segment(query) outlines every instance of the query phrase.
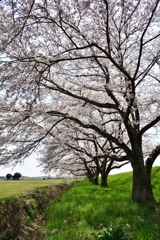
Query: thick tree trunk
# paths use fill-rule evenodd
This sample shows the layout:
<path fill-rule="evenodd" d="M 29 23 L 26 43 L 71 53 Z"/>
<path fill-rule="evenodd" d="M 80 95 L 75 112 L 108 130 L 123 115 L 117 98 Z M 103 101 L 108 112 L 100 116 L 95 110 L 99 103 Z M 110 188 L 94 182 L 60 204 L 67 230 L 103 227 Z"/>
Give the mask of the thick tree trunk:
<path fill-rule="evenodd" d="M 97 175 L 95 178 L 95 176 L 91 176 L 87 178 L 89 179 L 89 180 L 92 184 L 97 185 L 99 184 Z"/>
<path fill-rule="evenodd" d="M 130 136 L 132 148 L 132 159 L 131 163 L 133 168 L 133 181 L 132 194 L 132 198 L 133 200 L 138 202 L 149 201 L 155 201 L 152 190 L 151 181 L 151 167 L 149 172 L 148 168 L 145 165 L 143 156 L 142 145 L 142 141 L 141 137 L 137 137 L 139 136 L 133 131 L 134 132 L 130 132 Z"/>
<path fill-rule="evenodd" d="M 104 161 L 102 162 L 101 169 L 100 174 L 101 172 L 101 186 L 103 187 L 107 187 L 108 185 L 108 181 L 107 183 L 108 176 L 111 170 L 114 160 L 110 160 L 108 165 L 107 166 L 108 160 L 107 158 L 104 158 Z"/>
<path fill-rule="evenodd" d="M 97 175 L 94 179 L 94 184 L 97 185 L 99 184 Z"/>
<path fill-rule="evenodd" d="M 154 201 L 154 198 L 152 190 L 151 181 L 150 175 L 148 175 L 145 166 L 142 170 L 140 167 L 141 166 L 136 166 L 136 170 L 134 167 L 133 172 L 133 182 L 132 195 L 132 199 L 138 202 L 147 201 Z"/>
<path fill-rule="evenodd" d="M 107 181 L 107 175 L 105 174 L 101 174 L 101 186 L 103 187 L 107 187 L 108 186 Z"/>
<path fill-rule="evenodd" d="M 95 185 L 99 185 L 99 172 L 96 168 L 95 172 L 92 172 L 92 183 Z"/>
<path fill-rule="evenodd" d="M 98 174 L 94 174 L 90 175 L 88 174 L 87 176 L 90 182 L 94 184 L 94 185 L 98 185 L 99 183 L 99 175 Z"/>

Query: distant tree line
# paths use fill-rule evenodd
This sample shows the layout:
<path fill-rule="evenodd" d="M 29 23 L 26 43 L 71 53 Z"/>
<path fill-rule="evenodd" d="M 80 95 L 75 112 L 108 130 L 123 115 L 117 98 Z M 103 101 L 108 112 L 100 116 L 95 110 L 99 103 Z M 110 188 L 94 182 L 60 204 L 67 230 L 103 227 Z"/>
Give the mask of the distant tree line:
<path fill-rule="evenodd" d="M 5 179 L 5 177 L 4 176 L 0 176 L 0 179 Z"/>
<path fill-rule="evenodd" d="M 6 176 L 7 180 L 11 179 L 11 178 L 15 180 L 20 180 L 18 179 L 22 177 L 22 174 L 18 172 L 17 172 L 15 173 L 13 174 L 15 175 L 9 174 L 11 173 L 6 174 Z"/>

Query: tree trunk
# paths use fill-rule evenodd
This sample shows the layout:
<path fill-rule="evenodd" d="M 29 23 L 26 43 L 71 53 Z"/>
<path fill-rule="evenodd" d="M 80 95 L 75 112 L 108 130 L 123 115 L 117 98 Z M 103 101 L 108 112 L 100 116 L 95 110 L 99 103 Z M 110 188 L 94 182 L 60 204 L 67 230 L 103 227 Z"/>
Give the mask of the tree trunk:
<path fill-rule="evenodd" d="M 107 175 L 105 174 L 101 174 L 101 186 L 103 187 L 107 187 L 108 186 L 107 181 Z"/>
<path fill-rule="evenodd" d="M 94 184 L 97 185 L 99 184 L 99 171 L 96 171 L 95 175 L 94 176 Z"/>
<path fill-rule="evenodd" d="M 89 180 L 92 184 L 96 185 L 100 184 L 99 183 L 98 179 L 99 181 L 99 175 L 98 174 L 94 174 L 90 175 L 92 174 L 87 174 L 87 176 Z"/>
<path fill-rule="evenodd" d="M 97 175 L 95 178 L 94 176 L 94 184 L 97 185 L 99 184 Z"/>
<path fill-rule="evenodd" d="M 133 169 L 133 183 L 132 194 L 132 198 L 133 200 L 138 202 L 147 201 L 155 201 L 152 190 L 151 181 L 151 173 L 147 173 L 146 167 L 137 164 L 137 166 L 134 166 Z"/>
<path fill-rule="evenodd" d="M 151 181 L 151 168 L 149 172 L 149 170 L 145 165 L 143 156 L 142 145 L 142 138 L 137 136 L 136 131 L 130 131 L 130 137 L 132 148 L 132 157 L 133 157 L 131 162 L 133 169 L 133 181 L 132 194 L 132 198 L 133 200 L 138 202 L 149 201 L 155 201 L 152 190 Z"/>

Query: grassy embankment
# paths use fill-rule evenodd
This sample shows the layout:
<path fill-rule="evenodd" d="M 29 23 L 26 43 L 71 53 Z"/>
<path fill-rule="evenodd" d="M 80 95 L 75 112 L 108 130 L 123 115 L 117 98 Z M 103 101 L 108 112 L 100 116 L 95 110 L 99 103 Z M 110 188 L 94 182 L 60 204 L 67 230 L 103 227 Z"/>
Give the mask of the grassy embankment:
<path fill-rule="evenodd" d="M 25 235 L 24 239 L 31 239 L 36 236 L 38 238 L 33 238 L 39 240 L 39 236 L 41 235 L 41 231 L 36 230 L 35 232 L 31 232 L 29 228 L 32 224 L 35 219 L 40 217 L 40 216 L 45 210 L 46 206 L 50 204 L 50 200 L 55 198 L 59 196 L 64 190 L 69 188 L 70 186 L 74 184 L 73 181 L 69 180 L 65 181 L 61 179 L 62 180 L 51 180 L 29 179 L 23 179 L 19 180 L 11 180 L 3 181 L 5 180 L 0 181 L 0 240 L 13 240 L 18 239 L 17 235 Z"/>
<path fill-rule="evenodd" d="M 110 176 L 108 181 L 109 187 L 107 188 L 103 188 L 91 185 L 87 180 L 81 181 L 65 192 L 55 200 L 54 199 L 45 213 L 45 216 L 47 223 L 45 227 L 46 237 L 42 240 L 90 240 L 94 239 L 123 240 L 129 239 L 138 240 L 160 240 L 160 204 L 154 205 L 148 203 L 138 204 L 131 200 L 132 177 L 132 173 L 124 173 Z M 160 167 L 154 167 L 152 173 L 152 182 L 154 194 L 157 202 L 160 202 Z M 107 229 L 111 226 L 111 234 L 110 238 L 101 238 L 97 236 L 101 233 L 104 236 L 103 226 Z M 122 238 L 114 236 L 118 232 L 128 236 Z M 96 234 L 96 236 L 92 236 L 92 232 Z"/>

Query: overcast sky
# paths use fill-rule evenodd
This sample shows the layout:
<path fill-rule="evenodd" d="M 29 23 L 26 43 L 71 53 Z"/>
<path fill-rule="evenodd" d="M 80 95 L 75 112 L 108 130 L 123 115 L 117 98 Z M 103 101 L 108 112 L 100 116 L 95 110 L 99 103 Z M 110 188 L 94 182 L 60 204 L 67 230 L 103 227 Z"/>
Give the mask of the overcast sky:
<path fill-rule="evenodd" d="M 14 167 L 5 167 L 1 166 L 0 169 L 0 176 L 6 176 L 7 172 L 8 173 L 14 174 L 15 172 L 19 172 L 23 175 L 21 176 L 38 177 L 46 175 L 41 167 L 36 167 L 38 166 L 38 162 L 35 160 L 33 156 L 32 156 L 25 160 L 25 161 L 23 165 L 17 165 L 17 166 L 13 168 Z M 131 171 L 132 169 L 130 165 L 130 164 L 127 165 L 119 169 L 111 171 L 111 174 L 119 173 L 122 172 Z M 155 162 L 154 166 L 160 166 L 160 158 L 159 156 Z"/>
<path fill-rule="evenodd" d="M 20 172 L 22 175 L 23 176 L 35 177 L 36 176 L 43 176 L 45 175 L 42 168 L 41 167 L 37 167 L 39 164 L 34 158 L 33 156 L 30 157 L 25 160 L 25 161 L 23 165 L 17 165 L 17 166 L 13 168 L 14 167 L 7 167 L 1 166 L 0 169 L 0 176 L 6 176 L 7 172 L 8 173 L 14 174 L 16 172 Z"/>

